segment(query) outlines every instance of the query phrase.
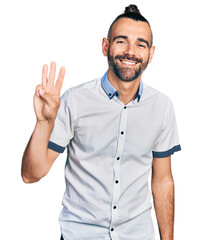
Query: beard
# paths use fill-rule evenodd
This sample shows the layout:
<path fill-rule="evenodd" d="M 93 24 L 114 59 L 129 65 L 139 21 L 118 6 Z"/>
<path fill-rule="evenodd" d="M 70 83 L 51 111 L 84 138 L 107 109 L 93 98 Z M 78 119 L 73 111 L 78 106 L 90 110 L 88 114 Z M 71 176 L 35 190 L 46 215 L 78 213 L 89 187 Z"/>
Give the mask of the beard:
<path fill-rule="evenodd" d="M 128 82 L 132 81 L 138 78 L 143 72 L 146 69 L 149 62 L 149 55 L 146 62 L 143 62 L 143 60 L 141 58 L 131 57 L 127 54 L 123 55 L 119 55 L 115 56 L 115 60 L 108 50 L 108 62 L 109 66 L 112 71 L 119 79 L 123 81 Z M 137 62 L 138 65 L 139 63 L 139 68 L 135 70 L 134 68 L 130 67 L 121 67 L 114 61 L 118 59 L 121 60 L 131 60 L 135 62 Z"/>

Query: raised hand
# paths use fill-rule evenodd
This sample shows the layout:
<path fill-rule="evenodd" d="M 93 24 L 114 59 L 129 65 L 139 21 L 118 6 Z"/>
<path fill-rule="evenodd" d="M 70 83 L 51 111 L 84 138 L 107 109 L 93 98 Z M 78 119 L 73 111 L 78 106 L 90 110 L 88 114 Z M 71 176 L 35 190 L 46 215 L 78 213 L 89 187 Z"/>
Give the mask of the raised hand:
<path fill-rule="evenodd" d="M 65 73 L 65 68 L 61 66 L 59 73 L 59 74 L 56 82 L 54 86 L 55 78 L 56 64 L 55 62 L 51 62 L 50 71 L 49 70 L 49 75 L 47 78 L 48 70 L 48 65 L 44 65 L 43 67 L 42 74 L 42 83 L 36 87 L 36 89 L 33 101 L 34 103 L 34 108 L 37 120 L 37 122 L 41 122 L 45 121 L 50 122 L 54 122 L 55 119 L 57 114 L 58 109 L 60 105 L 60 91 L 62 87 L 63 82 Z"/>

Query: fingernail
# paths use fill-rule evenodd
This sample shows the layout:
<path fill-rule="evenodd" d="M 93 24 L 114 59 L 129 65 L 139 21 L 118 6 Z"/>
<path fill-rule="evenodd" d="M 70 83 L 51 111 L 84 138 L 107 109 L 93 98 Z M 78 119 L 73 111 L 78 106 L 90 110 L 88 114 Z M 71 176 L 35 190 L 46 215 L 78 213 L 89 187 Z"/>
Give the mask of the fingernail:
<path fill-rule="evenodd" d="M 45 92 L 41 89 L 39 92 L 40 95 L 43 95 L 44 93 Z"/>

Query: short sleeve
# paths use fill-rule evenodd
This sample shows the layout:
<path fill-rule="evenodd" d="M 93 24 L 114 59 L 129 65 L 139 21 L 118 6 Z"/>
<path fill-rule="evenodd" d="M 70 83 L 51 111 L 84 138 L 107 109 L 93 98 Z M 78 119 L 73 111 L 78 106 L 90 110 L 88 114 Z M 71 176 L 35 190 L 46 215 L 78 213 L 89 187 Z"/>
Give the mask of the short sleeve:
<path fill-rule="evenodd" d="M 60 105 L 55 122 L 54 127 L 49 140 L 48 148 L 52 149 L 52 150 L 57 152 L 60 153 L 64 152 L 65 149 L 68 144 L 73 137 L 74 133 L 73 127 L 74 123 L 73 110 L 73 105 L 72 100 L 68 91 L 66 91 L 62 96 L 61 98 Z"/>
<path fill-rule="evenodd" d="M 175 114 L 172 102 L 169 99 L 168 101 L 164 116 L 163 124 L 162 125 L 162 129 L 153 147 L 153 157 L 158 158 L 162 158 L 167 157 L 171 155 L 176 152 L 181 150 L 181 147 L 179 141 L 177 126 L 176 121 Z"/>

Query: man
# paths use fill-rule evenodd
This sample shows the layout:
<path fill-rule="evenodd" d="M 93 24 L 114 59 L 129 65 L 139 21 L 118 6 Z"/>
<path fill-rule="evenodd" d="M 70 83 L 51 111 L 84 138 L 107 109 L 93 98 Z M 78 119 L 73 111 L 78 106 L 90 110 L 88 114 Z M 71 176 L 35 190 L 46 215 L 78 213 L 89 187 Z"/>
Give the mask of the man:
<path fill-rule="evenodd" d="M 173 240 L 174 218 L 174 185 L 171 170 L 171 155 L 180 149 L 173 107 L 168 97 L 143 83 L 141 77 L 143 72 L 152 59 L 155 48 L 152 44 L 152 33 L 149 23 L 140 13 L 134 4 L 126 8 L 125 13 L 117 17 L 110 27 L 107 38 L 103 39 L 102 48 L 104 56 L 108 57 L 109 68 L 103 77 L 71 89 L 65 92 L 60 100 L 60 91 L 63 82 L 65 71 L 64 67 L 60 68 L 59 76 L 54 87 L 56 63 L 52 62 L 48 79 L 47 80 L 48 66 L 44 65 L 42 75 L 42 84 L 37 86 L 34 98 L 34 106 L 37 119 L 35 128 L 24 154 L 22 164 L 22 175 L 24 182 L 29 183 L 38 181 L 47 174 L 56 158 L 68 147 L 67 163 L 65 169 L 66 190 L 63 200 L 63 209 L 60 216 L 60 223 L 62 235 L 61 239 L 81 240 L 85 239 L 92 240 L 151 240 L 155 238 L 151 214 L 151 196 L 148 184 L 148 178 L 152 168 L 152 191 L 161 240 Z"/>

